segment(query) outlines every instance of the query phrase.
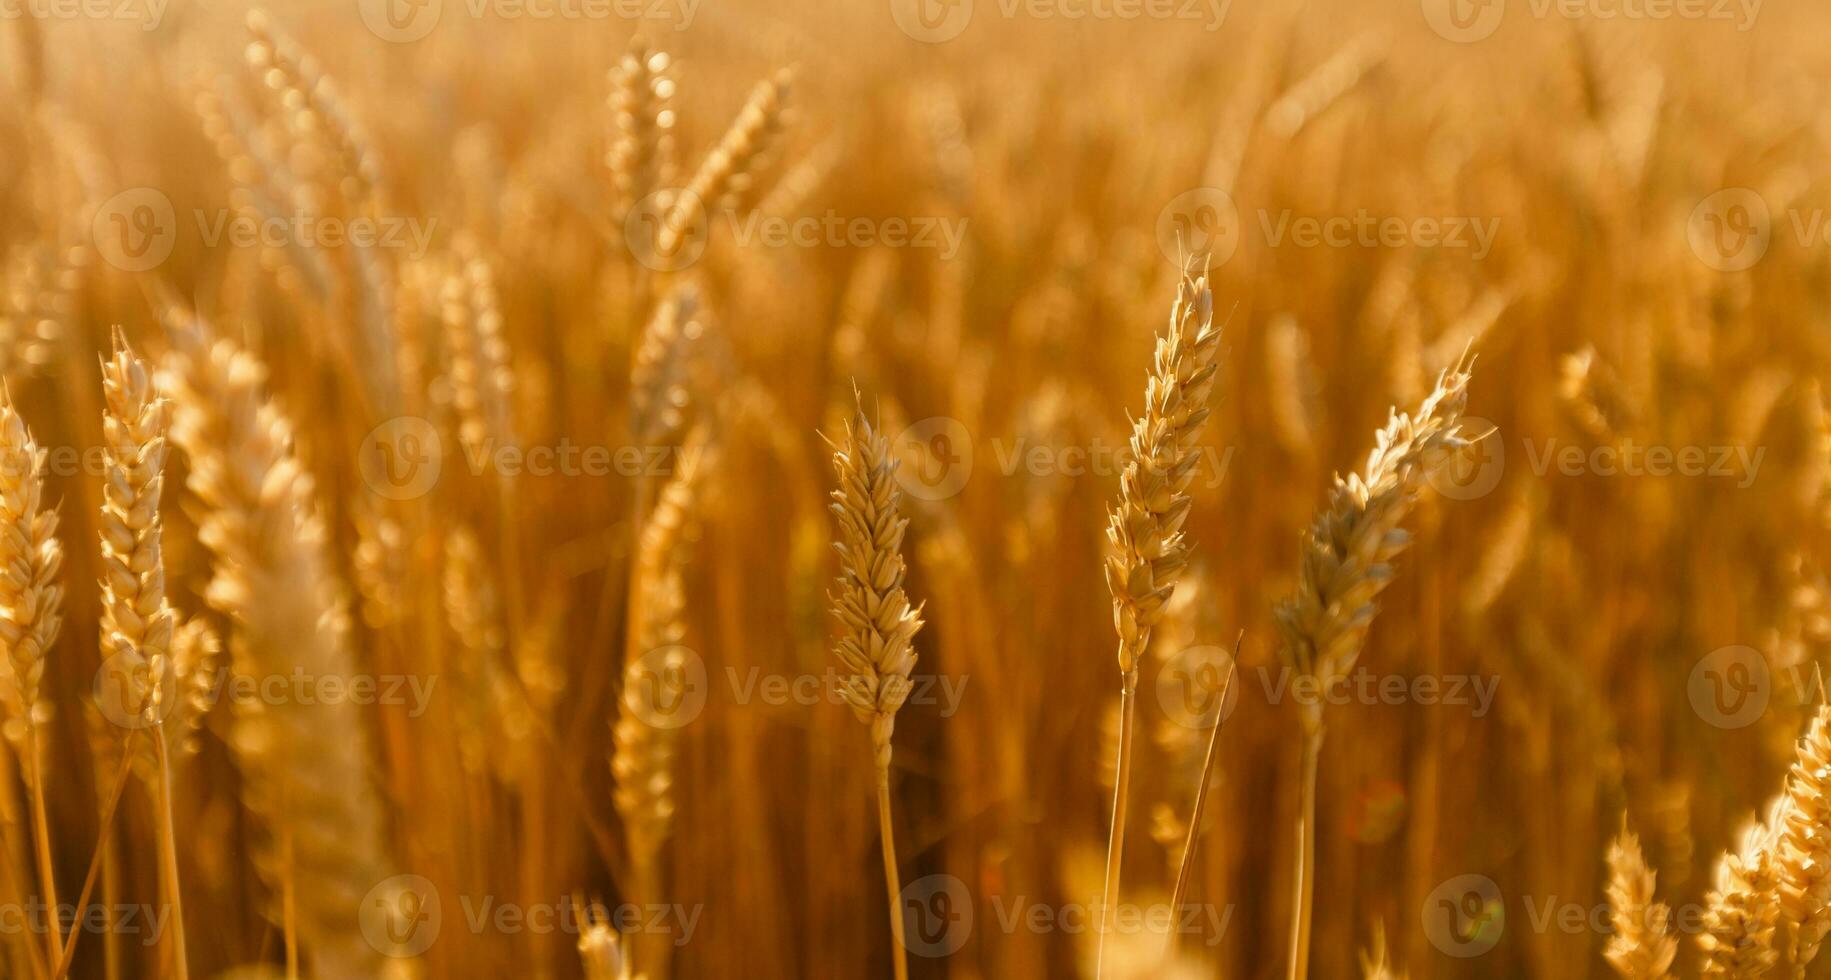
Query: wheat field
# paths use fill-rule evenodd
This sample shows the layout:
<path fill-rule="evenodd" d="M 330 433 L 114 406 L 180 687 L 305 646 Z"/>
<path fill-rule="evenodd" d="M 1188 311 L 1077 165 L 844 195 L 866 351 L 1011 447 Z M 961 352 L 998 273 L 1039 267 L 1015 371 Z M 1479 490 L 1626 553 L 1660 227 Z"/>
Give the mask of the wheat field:
<path fill-rule="evenodd" d="M 0 30 L 0 978 L 30 978 L 1334 978 L 1831 977 L 1831 714 L 1823 677 L 1831 641 L 1831 11 L 1758 0 L 390 0 L 4 0 Z"/>

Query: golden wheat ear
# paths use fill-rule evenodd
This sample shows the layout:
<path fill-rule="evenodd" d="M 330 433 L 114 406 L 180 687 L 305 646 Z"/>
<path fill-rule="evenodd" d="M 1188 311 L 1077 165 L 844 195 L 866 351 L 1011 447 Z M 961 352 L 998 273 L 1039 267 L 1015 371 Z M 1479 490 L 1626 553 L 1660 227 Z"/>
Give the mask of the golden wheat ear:
<path fill-rule="evenodd" d="M 312 481 L 295 453 L 292 423 L 266 392 L 266 366 L 233 341 L 215 336 L 208 324 L 176 306 L 164 310 L 174 346 L 159 377 L 176 404 L 171 436 L 191 462 L 186 486 L 199 504 L 198 536 L 212 556 L 212 575 L 204 595 L 233 624 L 228 647 L 236 673 L 258 678 L 300 676 L 348 685 L 356 672 L 342 590 L 334 574 L 329 539 Z M 383 880 L 387 863 L 381 806 L 370 780 L 372 771 L 365 720 L 349 699 L 280 698 L 258 704 L 236 703 L 229 741 L 240 768 L 244 803 L 259 821 L 254 864 L 273 896 L 291 896 L 289 915 L 277 900 L 265 910 L 275 923 L 296 934 L 316 975 L 379 976 L 383 956 L 363 938 L 356 915 L 363 896 Z"/>
<path fill-rule="evenodd" d="M 42 504 L 47 454 L 38 446 L 5 385 L 0 384 L 0 543 L 7 560 L 0 572 L 0 645 L 4 645 L 6 661 L 3 700 L 8 711 L 8 733 L 20 755 L 31 798 L 34 847 L 42 898 L 52 907 L 57 907 L 57 892 L 45 798 L 42 731 L 51 713 L 42 691 L 48 655 L 61 629 L 63 590 L 58 580 L 64 551 L 56 535 L 58 520 L 56 509 Z M 50 963 L 60 959 L 61 930 L 54 921 L 46 936 Z"/>
<path fill-rule="evenodd" d="M 1613 931 L 1604 951 L 1605 958 L 1624 980 L 1662 980 L 1669 977 L 1679 942 L 1671 930 L 1671 909 L 1655 899 L 1656 873 L 1646 862 L 1637 836 L 1625 829 L 1625 818 L 1624 828 L 1611 843 L 1607 855 L 1609 874 L 1607 894 Z"/>

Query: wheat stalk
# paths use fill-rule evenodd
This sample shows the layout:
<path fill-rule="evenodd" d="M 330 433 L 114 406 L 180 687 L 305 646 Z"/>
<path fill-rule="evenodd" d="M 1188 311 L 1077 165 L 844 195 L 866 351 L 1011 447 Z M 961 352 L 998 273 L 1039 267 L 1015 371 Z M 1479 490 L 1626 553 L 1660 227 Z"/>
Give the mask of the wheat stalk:
<path fill-rule="evenodd" d="M 1677 939 L 1670 932 L 1671 909 L 1655 899 L 1656 873 L 1646 864 L 1637 835 L 1623 830 L 1610 845 L 1607 860 L 1610 875 L 1607 892 L 1613 931 L 1603 954 L 1623 980 L 1663 980 L 1668 977 L 1677 951 Z"/>
<path fill-rule="evenodd" d="M 234 623 L 229 649 L 237 673 L 256 678 L 294 674 L 348 685 L 354 670 L 340 588 L 332 575 L 328 540 L 311 479 L 295 456 L 292 424 L 265 393 L 266 369 L 254 356 L 179 310 L 166 311 L 175 345 L 160 379 L 177 401 L 172 436 L 191 461 L 188 487 L 202 505 L 198 535 L 215 560 L 205 598 Z M 367 976 L 379 972 L 378 953 L 364 942 L 356 921 L 360 899 L 381 877 L 384 860 L 381 813 L 369 781 L 370 761 L 363 719 L 347 699 L 308 704 L 283 699 L 270 703 L 237 702 L 231 742 L 242 771 L 244 801 L 269 833 L 254 856 L 257 868 L 270 890 L 294 906 L 289 916 L 267 911 L 304 941 L 320 976 Z"/>
<path fill-rule="evenodd" d="M 895 976 L 906 980 L 905 945 L 892 821 L 889 775 L 895 717 L 911 691 L 910 677 L 916 658 L 912 640 L 923 624 L 921 606 L 912 606 L 904 588 L 906 567 L 901 548 L 908 521 L 897 510 L 900 496 L 888 440 L 865 417 L 861 408 L 834 448 L 833 461 L 838 484 L 830 507 L 841 532 L 835 545 L 841 556 L 841 573 L 830 602 L 843 630 L 834 652 L 846 673 L 839 692 L 861 722 L 869 725 L 876 775 L 879 827 L 895 948 Z"/>
<path fill-rule="evenodd" d="M 1276 617 L 1281 638 L 1281 656 L 1301 675 L 1316 679 L 1325 691 L 1352 671 L 1377 608 L 1375 600 L 1393 576 L 1391 563 L 1410 541 L 1399 525 L 1425 487 L 1428 478 L 1468 445 L 1459 423 L 1466 406 L 1469 373 L 1462 364 L 1443 373 L 1414 416 L 1394 412 L 1380 433 L 1362 471 L 1335 479 L 1328 503 L 1304 534 L 1297 592 L 1277 605 Z M 1306 978 L 1314 855 L 1314 819 L 1316 771 L 1323 738 L 1322 698 L 1302 706 L 1301 793 L 1289 978 Z"/>
<path fill-rule="evenodd" d="M 5 699 L 14 716 L 13 725 L 24 730 L 22 750 L 32 801 L 34 838 L 40 883 L 47 905 L 56 909 L 58 902 L 46 811 L 41 730 L 50 713 L 41 691 L 47 656 L 61 628 L 62 589 L 57 580 L 62 562 L 62 548 L 56 537 L 57 510 L 41 505 L 46 459 L 14 406 L 10 392 L 0 386 L 0 557 L 0 644 L 4 644 L 7 670 Z M 53 915 L 46 936 L 53 964 L 59 959 L 62 926 Z"/>
<path fill-rule="evenodd" d="M 156 387 L 149 365 L 130 349 L 120 328 L 114 331 L 112 356 L 102 364 L 105 401 L 104 434 L 108 448 L 100 526 L 102 570 L 101 642 L 105 656 L 124 664 L 142 727 L 149 727 L 156 772 L 161 882 L 173 913 L 175 970 L 180 977 L 188 977 L 181 884 L 176 855 L 176 832 L 172 819 L 171 769 L 164 720 L 177 699 L 167 680 L 177 678 L 172 662 L 175 616 L 166 596 L 160 511 L 171 404 Z"/>
<path fill-rule="evenodd" d="M 1139 661 L 1187 563 L 1189 546 L 1182 529 L 1191 504 L 1187 491 L 1199 459 L 1195 447 L 1209 413 L 1208 398 L 1218 367 L 1221 333 L 1213 324 L 1213 302 L 1205 271 L 1198 276 L 1193 260 L 1184 270 L 1165 333 L 1157 339 L 1152 371 L 1147 380 L 1144 412 L 1133 421 L 1129 457 L 1122 472 L 1119 498 L 1110 513 L 1105 577 L 1112 596 L 1121 680 L 1120 728 L 1106 864 L 1100 940 L 1096 952 L 1096 977 L 1103 963 L 1107 925 L 1117 906 L 1126 822 Z"/>

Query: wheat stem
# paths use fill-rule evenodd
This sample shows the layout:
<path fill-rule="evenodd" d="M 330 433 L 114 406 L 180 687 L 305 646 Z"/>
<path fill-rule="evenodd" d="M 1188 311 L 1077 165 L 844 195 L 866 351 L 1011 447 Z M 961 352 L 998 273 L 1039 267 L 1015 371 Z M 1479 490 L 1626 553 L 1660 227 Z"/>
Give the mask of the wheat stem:
<path fill-rule="evenodd" d="M 892 823 L 892 805 L 889 786 L 889 771 L 887 765 L 877 769 L 877 803 L 880 838 L 884 865 L 891 926 L 894 945 L 893 959 L 895 980 L 907 980 L 906 941 L 900 894 L 901 890 Z"/>

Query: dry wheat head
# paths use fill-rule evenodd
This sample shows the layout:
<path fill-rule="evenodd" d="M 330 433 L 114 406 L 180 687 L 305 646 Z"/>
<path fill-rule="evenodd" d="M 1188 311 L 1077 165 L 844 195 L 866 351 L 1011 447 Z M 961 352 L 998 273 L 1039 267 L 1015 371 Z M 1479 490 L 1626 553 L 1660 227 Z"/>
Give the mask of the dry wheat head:
<path fill-rule="evenodd" d="M 838 485 L 831 495 L 831 508 L 841 532 L 835 545 L 841 556 L 841 573 L 830 602 L 843 631 L 834 651 L 846 673 L 840 693 L 860 720 L 870 725 L 878 769 L 888 769 L 895 716 L 910 692 L 910 677 L 916 657 L 911 641 L 923 624 L 921 606 L 912 606 L 904 589 L 906 566 L 901 550 L 908 520 L 898 512 L 900 494 L 887 438 L 870 424 L 861 408 L 844 430 L 832 457 Z"/>
<path fill-rule="evenodd" d="M 1181 529 L 1191 506 L 1187 491 L 1200 458 L 1195 447 L 1209 413 L 1208 398 L 1218 367 L 1221 333 L 1212 323 L 1212 297 L 1205 273 L 1198 275 L 1192 262 L 1181 279 L 1167 330 L 1158 339 L 1146 391 L 1146 409 L 1131 423 L 1130 456 L 1122 470 L 1120 497 L 1110 513 L 1108 532 L 1110 549 L 1105 568 L 1119 641 L 1118 663 L 1123 675 L 1133 678 L 1154 626 L 1159 622 L 1188 559 L 1189 547 Z"/>
<path fill-rule="evenodd" d="M 1669 929 L 1671 914 L 1669 907 L 1655 900 L 1656 873 L 1646 864 L 1637 836 L 1624 830 L 1610 845 L 1607 860 L 1610 875 L 1607 891 L 1613 933 L 1605 947 L 1605 957 L 1618 974 L 1626 980 L 1663 980 L 1668 977 L 1677 952 L 1677 940 Z"/>

